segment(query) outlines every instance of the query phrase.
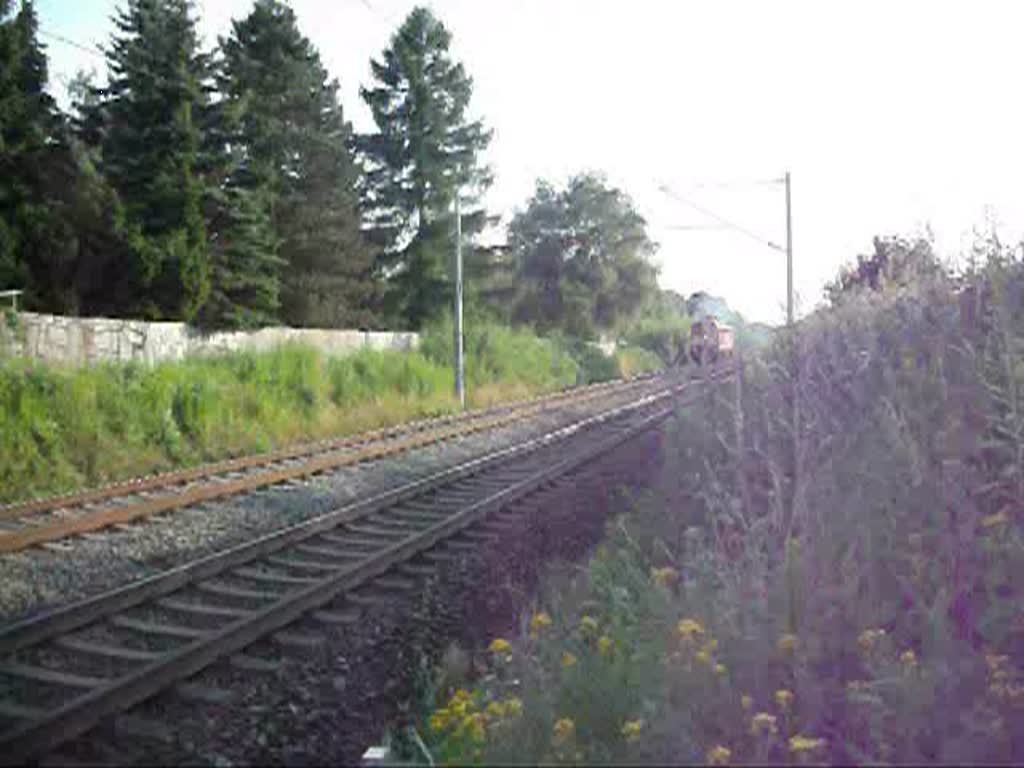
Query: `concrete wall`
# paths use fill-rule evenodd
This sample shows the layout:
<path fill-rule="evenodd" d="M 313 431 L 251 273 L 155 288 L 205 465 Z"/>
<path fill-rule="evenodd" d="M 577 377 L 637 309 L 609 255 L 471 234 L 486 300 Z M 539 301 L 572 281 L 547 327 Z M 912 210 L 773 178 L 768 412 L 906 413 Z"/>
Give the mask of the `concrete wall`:
<path fill-rule="evenodd" d="M 0 354 L 22 355 L 43 361 L 76 365 L 86 365 L 108 361 L 137 361 L 149 363 L 244 350 L 264 351 L 289 342 L 299 343 L 316 348 L 329 355 L 345 355 L 363 348 L 409 350 L 418 348 L 419 334 L 403 332 L 367 332 L 355 330 L 332 330 L 273 327 L 251 332 L 221 332 L 204 335 L 179 322 L 155 322 L 101 318 L 79 318 L 20 312 L 13 333 L 4 322 L 0 330 Z"/>

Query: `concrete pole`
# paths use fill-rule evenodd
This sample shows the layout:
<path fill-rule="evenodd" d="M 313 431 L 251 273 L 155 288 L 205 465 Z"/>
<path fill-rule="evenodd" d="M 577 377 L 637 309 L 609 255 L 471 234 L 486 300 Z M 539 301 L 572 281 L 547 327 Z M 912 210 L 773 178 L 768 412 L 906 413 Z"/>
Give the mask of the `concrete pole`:
<path fill-rule="evenodd" d="M 455 375 L 456 394 L 461 407 L 465 408 L 464 354 L 463 337 L 463 284 L 462 261 L 462 235 L 460 207 L 458 190 L 457 189 L 454 202 L 456 231 L 455 240 L 455 280 L 453 325 L 454 329 Z"/>

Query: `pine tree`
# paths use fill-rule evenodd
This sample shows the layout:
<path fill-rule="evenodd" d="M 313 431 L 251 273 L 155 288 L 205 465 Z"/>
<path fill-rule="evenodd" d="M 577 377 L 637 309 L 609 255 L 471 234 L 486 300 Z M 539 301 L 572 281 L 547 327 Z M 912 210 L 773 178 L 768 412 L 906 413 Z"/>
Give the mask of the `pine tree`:
<path fill-rule="evenodd" d="M 199 173 L 203 114 L 208 105 L 209 56 L 200 54 L 190 0 L 130 0 L 114 19 L 117 30 L 107 55 L 110 82 L 84 122 L 101 138 L 102 170 L 119 196 L 123 209 L 123 229 L 131 248 L 131 258 L 125 266 L 127 311 L 141 312 L 149 317 L 194 319 L 209 293 L 210 271 L 206 229 L 202 210 L 206 183 Z"/>
<path fill-rule="evenodd" d="M 40 248 L 53 236 L 55 222 L 46 200 L 46 176 L 51 157 L 50 145 L 58 137 L 60 118 L 52 99 L 46 91 L 47 69 L 45 53 L 37 38 L 37 19 L 32 1 L 24 0 L 17 14 L 11 17 L 12 1 L 2 0 L 0 4 L 0 178 L 4 179 L 0 187 L 0 287 L 30 288 L 30 254 Z"/>
<path fill-rule="evenodd" d="M 479 157 L 492 136 L 479 121 L 470 121 L 466 115 L 473 83 L 461 64 L 453 61 L 448 53 L 452 35 L 429 10 L 419 7 L 412 11 L 390 41 L 380 60 L 370 61 L 376 85 L 361 90 L 378 130 L 361 141 L 367 167 L 364 200 L 373 237 L 384 249 L 377 266 L 389 282 L 388 305 L 391 312 L 416 328 L 428 317 L 447 307 L 451 292 L 450 266 L 453 226 L 451 208 L 457 188 L 470 203 L 463 212 L 463 231 L 469 240 L 485 226 L 486 216 L 476 203 L 492 179 L 487 169 L 481 165 Z"/>
<path fill-rule="evenodd" d="M 283 266 L 281 277 L 281 318 L 290 325 L 337 326 L 372 323 L 376 291 L 372 271 L 373 253 L 362 234 L 356 187 L 359 176 L 350 147 L 351 129 L 337 100 L 338 82 L 330 80 L 315 48 L 299 31 L 293 10 L 276 0 L 258 0 L 247 18 L 234 22 L 231 36 L 221 40 L 225 75 L 222 87 L 240 118 L 238 141 L 245 151 L 244 171 L 238 185 L 268 199 Z"/>

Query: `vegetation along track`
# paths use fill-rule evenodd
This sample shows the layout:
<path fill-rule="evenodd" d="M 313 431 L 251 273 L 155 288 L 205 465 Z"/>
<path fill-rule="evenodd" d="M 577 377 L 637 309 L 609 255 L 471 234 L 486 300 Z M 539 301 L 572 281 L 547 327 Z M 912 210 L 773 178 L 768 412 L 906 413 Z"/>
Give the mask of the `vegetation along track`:
<path fill-rule="evenodd" d="M 4 763 L 17 763 L 40 757 L 113 716 L 169 688 L 181 689 L 187 679 L 220 659 L 231 658 L 237 663 L 260 661 L 241 652 L 262 638 L 287 643 L 316 643 L 315 628 L 357 622 L 362 612 L 391 594 L 415 588 L 439 563 L 496 538 L 516 522 L 508 505 L 658 423 L 671 414 L 671 390 L 663 386 L 655 393 L 639 393 L 636 400 L 539 437 L 488 455 L 139 582 L 12 625 L 0 631 L 0 755 Z"/>
<path fill-rule="evenodd" d="M 557 394 L 470 413 L 420 421 L 350 437 L 295 446 L 269 453 L 233 459 L 184 470 L 145 477 L 69 495 L 51 497 L 0 507 L 0 554 L 19 551 L 34 546 L 64 546 L 53 542 L 111 527 L 130 524 L 184 507 L 237 495 L 280 483 L 307 478 L 322 472 L 389 456 L 450 439 L 507 425 L 551 408 L 639 390 L 654 385 L 652 378 L 646 377 L 574 388 Z"/>

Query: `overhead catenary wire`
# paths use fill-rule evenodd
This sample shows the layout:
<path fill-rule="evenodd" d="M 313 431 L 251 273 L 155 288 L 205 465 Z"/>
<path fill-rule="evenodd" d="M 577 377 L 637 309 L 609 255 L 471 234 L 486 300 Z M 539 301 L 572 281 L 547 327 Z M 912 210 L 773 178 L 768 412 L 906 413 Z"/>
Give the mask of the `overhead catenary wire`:
<path fill-rule="evenodd" d="M 716 221 L 725 228 L 742 234 L 774 250 L 785 252 L 785 248 L 770 240 L 756 233 L 744 226 L 728 219 L 684 197 L 664 183 L 660 183 L 659 190 L 664 194 L 690 207 L 700 213 Z"/>

